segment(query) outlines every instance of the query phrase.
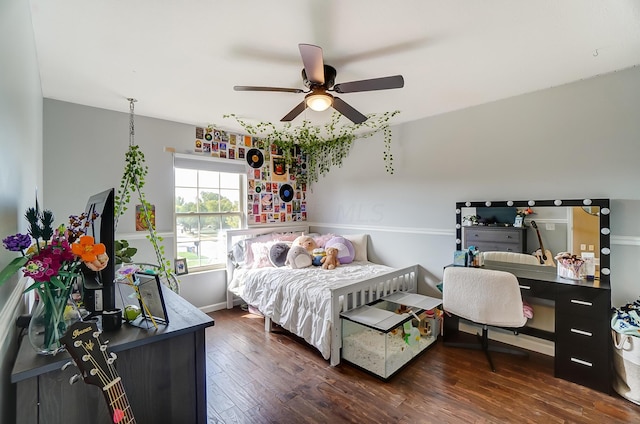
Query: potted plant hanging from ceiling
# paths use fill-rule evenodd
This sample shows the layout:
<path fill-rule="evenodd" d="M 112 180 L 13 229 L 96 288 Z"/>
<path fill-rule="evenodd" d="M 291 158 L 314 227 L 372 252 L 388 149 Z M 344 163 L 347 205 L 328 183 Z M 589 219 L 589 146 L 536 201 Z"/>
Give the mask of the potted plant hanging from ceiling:
<path fill-rule="evenodd" d="M 369 115 L 368 119 L 362 123 L 340 126 L 339 122 L 342 115 L 338 113 L 333 113 L 329 122 L 323 126 L 313 125 L 308 120 L 304 120 L 301 126 L 293 126 L 288 122 L 280 129 L 274 124 L 270 122 L 261 122 L 252 124 L 240 118 L 235 114 L 224 115 L 224 118 L 233 118 L 249 135 L 260 137 L 258 147 L 264 149 L 273 145 L 282 151 L 286 165 L 294 175 L 296 180 L 302 183 L 310 183 L 317 182 L 320 177 L 326 175 L 332 166 L 342 166 L 343 161 L 349 154 L 354 140 L 358 138 L 368 138 L 379 132 L 383 133 L 384 143 L 383 159 L 387 173 L 394 174 L 393 157 L 391 150 L 391 142 L 392 134 L 389 122 L 399 111 L 381 113 Z M 304 159 L 304 169 L 300 167 L 297 161 L 298 151 Z"/>
<path fill-rule="evenodd" d="M 173 271 L 170 261 L 164 258 L 164 247 L 160 243 L 164 239 L 157 234 L 152 218 L 153 211 L 142 190 L 145 184 L 145 178 L 148 172 L 144 154 L 134 140 L 134 105 L 135 99 L 129 98 L 130 106 L 130 121 L 129 148 L 125 155 L 125 169 L 115 197 L 115 227 L 117 228 L 118 219 L 125 213 L 132 194 L 136 193 L 141 205 L 141 217 L 149 233 L 146 237 L 152 244 L 158 261 L 157 270 L 163 282 L 175 292 L 179 293 L 179 283 Z"/>

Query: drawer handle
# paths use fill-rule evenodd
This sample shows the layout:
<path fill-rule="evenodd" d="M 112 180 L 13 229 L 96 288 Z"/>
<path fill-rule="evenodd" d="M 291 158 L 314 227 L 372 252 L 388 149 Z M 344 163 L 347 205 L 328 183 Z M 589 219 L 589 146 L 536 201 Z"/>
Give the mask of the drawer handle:
<path fill-rule="evenodd" d="M 591 367 L 594 365 L 592 363 L 575 358 L 571 357 L 570 360 L 573 362 L 583 365 Z"/>
<path fill-rule="evenodd" d="M 532 287 L 528 286 L 519 285 L 520 289 L 526 290 L 530 290 L 531 288 Z"/>
<path fill-rule="evenodd" d="M 593 303 L 590 302 L 573 299 L 571 299 L 571 303 L 587 306 L 593 306 Z"/>
<path fill-rule="evenodd" d="M 591 337 L 593 334 L 590 332 L 585 331 L 577 329 L 571 328 L 571 332 L 582 335 Z"/>

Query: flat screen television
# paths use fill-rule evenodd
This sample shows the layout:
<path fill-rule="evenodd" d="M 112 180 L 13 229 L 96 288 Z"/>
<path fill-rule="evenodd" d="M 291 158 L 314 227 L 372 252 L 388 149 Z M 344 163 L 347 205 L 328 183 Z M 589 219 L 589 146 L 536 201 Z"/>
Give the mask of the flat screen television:
<path fill-rule="evenodd" d="M 88 311 L 93 315 L 97 315 L 104 311 L 110 311 L 116 309 L 115 294 L 115 230 L 114 189 L 112 188 L 93 195 L 88 200 L 85 211 L 89 216 L 96 212 L 98 216 L 87 229 L 86 234 L 94 237 L 95 243 L 104 243 L 109 260 L 106 267 L 98 273 L 83 266 L 83 302 Z"/>

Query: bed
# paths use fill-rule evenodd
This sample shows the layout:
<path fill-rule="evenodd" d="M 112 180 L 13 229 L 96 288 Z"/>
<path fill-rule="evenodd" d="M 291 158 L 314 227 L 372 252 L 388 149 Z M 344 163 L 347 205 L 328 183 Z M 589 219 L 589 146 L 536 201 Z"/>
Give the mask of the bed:
<path fill-rule="evenodd" d="M 275 267 L 266 263 L 263 256 L 268 246 L 280 241 L 292 241 L 301 234 L 310 234 L 307 225 L 294 225 L 227 231 L 227 308 L 233 308 L 236 297 L 258 311 L 265 317 L 265 331 L 271 331 L 273 323 L 302 338 L 317 349 L 334 366 L 340 364 L 341 334 L 341 324 L 340 313 L 373 301 L 380 297 L 399 291 L 416 292 L 418 265 L 398 269 L 372 263 L 366 257 L 366 235 L 352 236 L 356 252 L 354 262 L 338 266 L 335 270 L 326 270 L 315 266 L 299 269 L 292 269 L 288 267 Z"/>

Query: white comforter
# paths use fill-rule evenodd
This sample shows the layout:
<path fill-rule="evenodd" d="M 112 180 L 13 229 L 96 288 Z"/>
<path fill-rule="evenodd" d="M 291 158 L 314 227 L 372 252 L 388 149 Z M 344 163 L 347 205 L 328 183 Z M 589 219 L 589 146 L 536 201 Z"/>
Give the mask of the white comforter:
<path fill-rule="evenodd" d="M 329 359 L 330 353 L 332 314 L 330 289 L 344 286 L 393 270 L 389 267 L 371 263 L 371 262 L 354 262 L 350 264 L 342 265 L 333 270 L 326 270 L 316 266 L 300 269 L 291 269 L 287 267 L 277 268 L 239 269 L 235 271 L 228 289 L 241 298 L 248 304 L 257 308 L 266 316 L 285 329 L 301 337 L 319 350 L 325 359 Z"/>

